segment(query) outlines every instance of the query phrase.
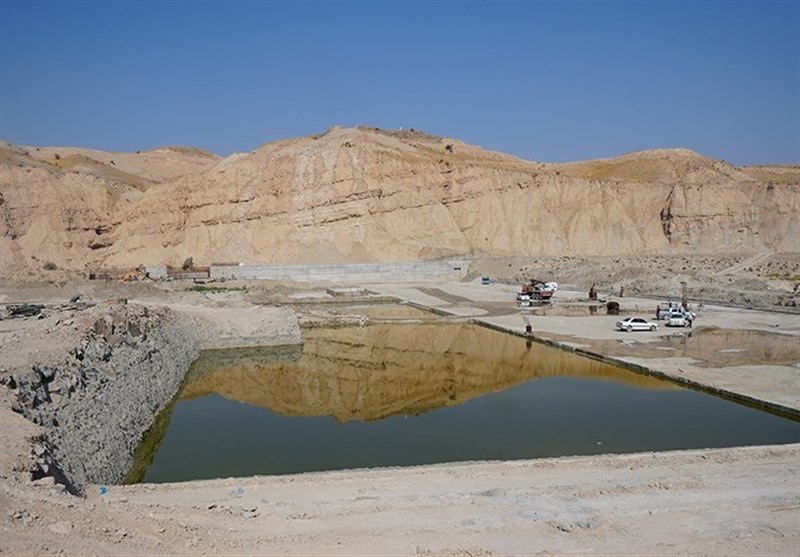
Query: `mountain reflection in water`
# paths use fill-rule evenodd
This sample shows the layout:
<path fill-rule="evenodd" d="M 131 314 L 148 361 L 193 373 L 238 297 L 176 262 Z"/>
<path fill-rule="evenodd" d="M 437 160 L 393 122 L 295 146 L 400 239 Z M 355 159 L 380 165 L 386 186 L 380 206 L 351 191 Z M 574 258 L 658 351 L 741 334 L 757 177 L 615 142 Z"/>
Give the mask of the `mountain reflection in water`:
<path fill-rule="evenodd" d="M 161 414 L 138 448 L 128 481 L 166 482 L 195 479 L 484 460 L 509 460 L 555 456 L 799 442 L 800 424 L 700 392 L 685 389 L 511 335 L 468 324 L 416 323 L 306 330 L 304 346 L 205 351 L 190 370 L 180 397 Z"/>
<path fill-rule="evenodd" d="M 417 415 L 442 407 L 455 405 L 488 393 L 504 390 L 531 379 L 560 376 L 607 380 L 647 389 L 673 389 L 669 383 L 629 372 L 607 364 L 534 343 L 527 343 L 525 339 L 470 324 L 420 324 L 405 326 L 388 324 L 332 329 L 312 329 L 304 332 L 305 343 L 300 354 L 297 348 L 206 351 L 194 365 L 180 398 L 189 399 L 216 393 L 228 399 L 266 408 L 286 416 L 332 416 L 342 422 L 353 420 L 372 421 L 395 415 Z"/>

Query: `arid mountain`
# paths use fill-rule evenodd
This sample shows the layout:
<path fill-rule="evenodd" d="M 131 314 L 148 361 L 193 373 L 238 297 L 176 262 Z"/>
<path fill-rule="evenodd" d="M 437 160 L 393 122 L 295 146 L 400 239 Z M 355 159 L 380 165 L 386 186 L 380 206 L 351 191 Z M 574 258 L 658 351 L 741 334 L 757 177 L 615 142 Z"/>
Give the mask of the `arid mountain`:
<path fill-rule="evenodd" d="M 334 128 L 322 135 L 268 143 L 253 151 L 221 159 L 201 150 L 169 148 L 130 154 L 67 148 L 22 148 L 7 144 L 0 145 L 0 275 L 9 277 L 39 272 L 45 261 L 67 270 L 134 267 L 140 264 L 179 264 L 189 256 L 199 265 L 220 261 L 290 263 L 393 261 L 462 256 L 646 255 L 650 254 L 800 252 L 800 167 L 736 167 L 684 149 L 644 151 L 615 158 L 563 164 L 534 163 L 448 139 L 413 131 L 387 131 L 362 127 L 351 129 Z"/>
<path fill-rule="evenodd" d="M 16 148 L 17 152 L 26 155 L 35 160 L 47 163 L 51 166 L 62 170 L 84 173 L 128 182 L 144 189 L 154 184 L 207 169 L 222 158 L 205 150 L 179 146 L 168 146 L 134 153 L 104 151 L 71 147 L 34 147 Z M 7 144 L 10 149 L 15 149 Z"/>
<path fill-rule="evenodd" d="M 1 142 L 0 150 L 0 276 L 26 277 L 38 275 L 45 266 L 74 271 L 86 271 L 87 267 L 98 262 L 95 252 L 111 245 L 107 235 L 119 211 L 129 206 L 151 186 L 204 169 L 215 163 L 220 157 L 203 151 L 178 147 L 168 147 L 140 153 L 115 153 L 85 149 L 22 147 Z"/>

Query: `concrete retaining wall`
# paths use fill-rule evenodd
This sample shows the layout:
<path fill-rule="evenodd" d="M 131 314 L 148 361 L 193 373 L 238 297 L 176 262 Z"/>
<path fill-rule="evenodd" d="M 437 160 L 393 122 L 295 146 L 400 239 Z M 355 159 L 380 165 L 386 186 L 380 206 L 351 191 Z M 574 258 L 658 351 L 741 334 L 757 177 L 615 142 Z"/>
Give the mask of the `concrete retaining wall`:
<path fill-rule="evenodd" d="M 166 266 L 162 265 L 153 266 L 145 267 L 144 270 L 148 277 L 154 280 L 162 280 L 168 278 L 168 270 Z"/>
<path fill-rule="evenodd" d="M 224 265 L 213 264 L 210 269 L 211 279 L 274 280 L 290 280 L 304 282 L 346 282 L 417 281 L 429 279 L 459 280 L 465 277 L 468 270 L 469 262 L 464 260 L 381 263 L 277 266 L 273 265 Z"/>

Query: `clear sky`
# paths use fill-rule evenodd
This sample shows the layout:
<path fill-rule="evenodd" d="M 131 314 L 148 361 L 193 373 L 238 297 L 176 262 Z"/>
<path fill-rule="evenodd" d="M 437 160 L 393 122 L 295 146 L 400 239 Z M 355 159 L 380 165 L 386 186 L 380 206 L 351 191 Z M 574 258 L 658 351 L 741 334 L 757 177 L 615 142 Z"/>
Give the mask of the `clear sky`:
<path fill-rule="evenodd" d="M 783 164 L 800 162 L 800 0 L 775 1 L 459 2 L 164 2 L 0 1 L 0 138 L 26 145 L 68 145 L 131 151 L 173 143 L 205 148 L 223 155 L 251 150 L 265 142 L 321 132 L 336 124 L 415 128 L 535 160 L 552 162 L 604 157 L 647 148 L 684 147 L 737 164 Z"/>

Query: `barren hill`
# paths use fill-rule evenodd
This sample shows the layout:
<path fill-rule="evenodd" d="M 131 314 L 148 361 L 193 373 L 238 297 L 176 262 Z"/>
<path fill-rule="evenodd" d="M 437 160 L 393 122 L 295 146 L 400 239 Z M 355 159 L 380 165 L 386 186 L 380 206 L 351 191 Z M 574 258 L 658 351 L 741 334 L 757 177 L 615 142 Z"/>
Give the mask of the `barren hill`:
<path fill-rule="evenodd" d="M 137 153 L 115 153 L 79 148 L 23 147 L 0 141 L 0 264 L 0 276 L 36 276 L 46 264 L 67 270 L 82 271 L 91 263 L 94 251 L 109 245 L 106 234 L 118 211 L 129 205 L 152 185 L 187 174 L 199 171 L 215 163 L 220 157 L 200 150 L 172 147 Z"/>
<path fill-rule="evenodd" d="M 413 130 L 394 132 L 361 127 L 352 129 L 334 128 L 321 135 L 268 143 L 251 152 L 221 159 L 202 151 L 171 148 L 132 154 L 61 148 L 33 150 L 4 144 L 0 150 L 0 252 L 3 276 L 39 270 L 45 259 L 66 270 L 109 267 L 128 268 L 141 264 L 179 264 L 189 256 L 199 265 L 219 261 L 292 263 L 418 260 L 454 256 L 642 255 L 708 253 L 800 252 L 800 170 L 796 167 L 736 167 L 683 149 L 646 151 L 609 159 L 563 164 L 536 163 Z"/>

